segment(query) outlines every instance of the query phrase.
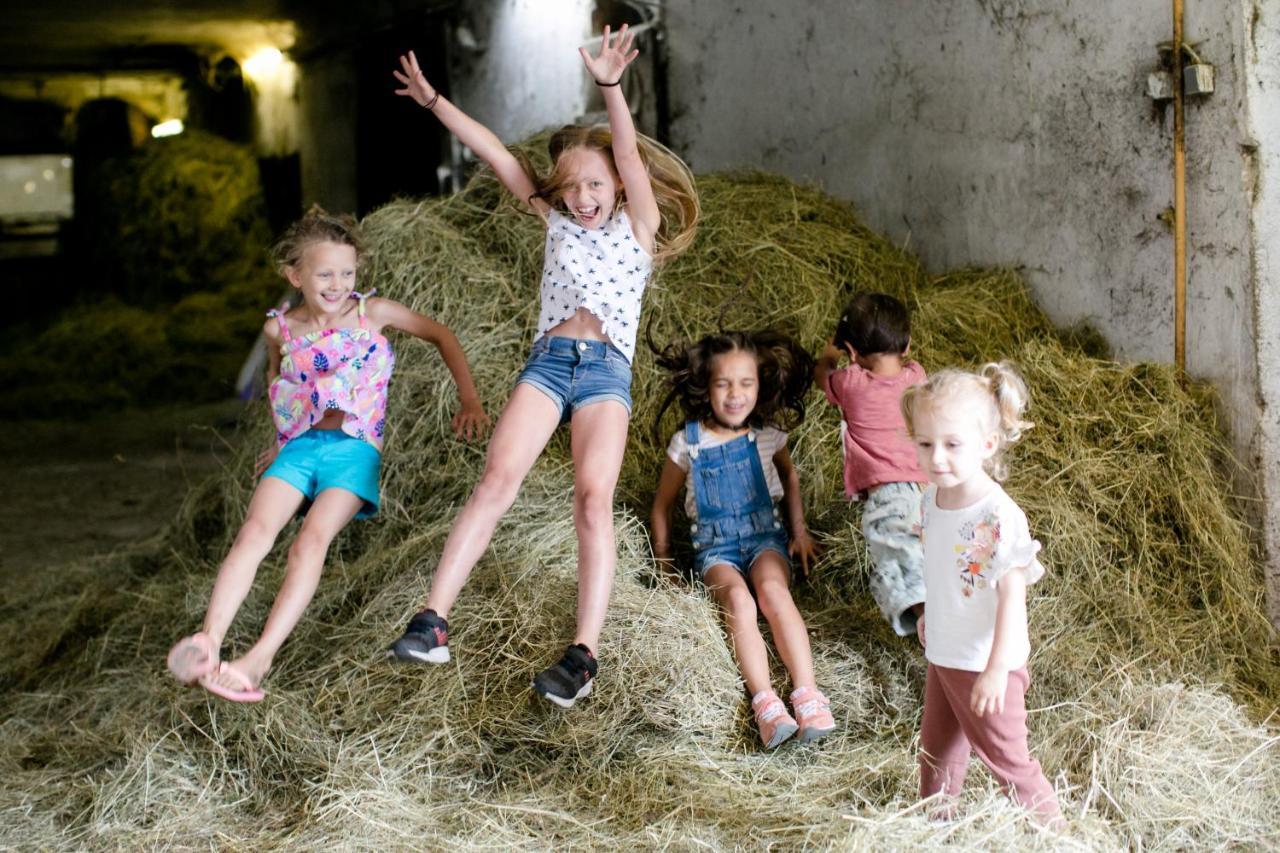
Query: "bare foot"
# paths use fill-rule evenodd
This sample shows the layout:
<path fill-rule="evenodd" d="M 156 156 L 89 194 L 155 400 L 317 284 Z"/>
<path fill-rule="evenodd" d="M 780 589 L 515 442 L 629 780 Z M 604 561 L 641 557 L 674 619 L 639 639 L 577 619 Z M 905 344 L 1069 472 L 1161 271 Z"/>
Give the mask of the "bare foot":
<path fill-rule="evenodd" d="M 201 682 L 206 685 L 214 684 L 226 691 L 235 693 L 246 692 L 257 692 L 262 680 L 270 667 L 272 661 L 257 658 L 252 650 L 243 656 L 219 667 Z"/>
<path fill-rule="evenodd" d="M 217 642 L 204 632 L 199 632 L 178 641 L 170 651 L 167 660 L 168 669 L 175 679 L 184 684 L 193 684 L 202 677 L 216 670 L 219 662 L 219 651 Z"/>

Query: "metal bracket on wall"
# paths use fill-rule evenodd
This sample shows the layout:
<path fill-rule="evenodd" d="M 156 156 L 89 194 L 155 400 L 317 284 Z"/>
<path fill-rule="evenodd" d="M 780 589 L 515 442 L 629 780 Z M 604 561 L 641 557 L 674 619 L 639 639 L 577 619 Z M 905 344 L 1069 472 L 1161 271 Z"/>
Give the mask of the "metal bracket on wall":
<path fill-rule="evenodd" d="M 1183 42 L 1182 47 L 1183 61 L 1182 80 L 1184 96 L 1205 96 L 1214 92 L 1215 70 L 1213 65 L 1203 60 L 1193 45 Z M 1146 92 L 1149 98 L 1158 103 L 1172 100 L 1175 96 L 1174 64 L 1172 52 L 1172 42 L 1164 42 L 1157 45 L 1159 60 L 1156 68 L 1148 74 L 1146 82 Z"/>

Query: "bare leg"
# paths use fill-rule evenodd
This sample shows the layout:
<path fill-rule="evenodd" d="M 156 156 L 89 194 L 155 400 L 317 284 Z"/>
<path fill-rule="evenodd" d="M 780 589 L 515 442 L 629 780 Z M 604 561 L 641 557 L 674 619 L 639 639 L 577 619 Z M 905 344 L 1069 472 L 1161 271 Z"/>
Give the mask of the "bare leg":
<path fill-rule="evenodd" d="M 749 693 L 753 697 L 763 691 L 772 689 L 766 648 L 758 624 L 757 607 L 746 581 L 737 570 L 726 564 L 718 564 L 710 567 L 703 580 L 724 613 L 735 656 Z"/>
<path fill-rule="evenodd" d="M 483 474 L 453 525 L 446 541 L 425 605 L 446 618 L 474 566 L 488 546 L 498 521 L 514 501 L 521 484 L 559 423 L 557 406 L 543 393 L 529 384 L 518 384 L 499 418 L 490 441 Z"/>
<path fill-rule="evenodd" d="M 574 466 L 574 517 L 578 540 L 578 595 L 576 643 L 581 643 L 596 653 L 614 577 L 616 554 L 613 520 L 613 498 L 625 448 L 629 416 L 624 406 L 616 401 L 605 401 L 586 406 L 574 413 L 571 422 L 571 443 Z"/>
<path fill-rule="evenodd" d="M 267 672 L 276 653 L 292 631 L 315 593 L 323 568 L 328 548 L 334 537 L 353 518 L 364 503 L 360 497 L 344 489 L 330 488 L 320 493 L 309 510 L 295 540 L 290 548 L 284 581 L 276 597 L 260 638 L 247 653 L 231 663 L 256 686 Z M 220 675 L 213 678 L 230 690 L 239 690 L 241 686 L 232 676 Z"/>
<path fill-rule="evenodd" d="M 812 657 L 807 628 L 792 598 L 789 587 L 789 573 L 782 556 L 772 551 L 765 551 L 755 560 L 750 572 L 750 578 L 761 611 L 770 626 L 780 657 L 790 673 L 794 688 L 815 686 Z"/>
<path fill-rule="evenodd" d="M 190 637 L 180 640 L 169 655 L 170 668 L 177 680 L 188 683 L 215 666 L 222 639 L 251 587 L 260 563 L 270 551 L 279 533 L 296 512 L 305 497 L 295 487 L 276 477 L 266 477 L 258 484 L 252 497 L 243 523 L 230 550 L 220 566 L 201 632 L 207 635 L 211 651 Z M 206 659 L 212 653 L 213 660 Z"/>

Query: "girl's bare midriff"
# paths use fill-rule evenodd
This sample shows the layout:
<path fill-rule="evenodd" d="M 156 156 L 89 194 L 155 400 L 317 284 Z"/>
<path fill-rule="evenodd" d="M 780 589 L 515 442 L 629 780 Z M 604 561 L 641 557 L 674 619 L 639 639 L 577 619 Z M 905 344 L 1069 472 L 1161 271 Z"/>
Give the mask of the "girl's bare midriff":
<path fill-rule="evenodd" d="M 585 307 L 580 307 L 571 317 L 549 330 L 547 334 L 553 336 L 559 336 L 571 338 L 611 342 L 607 335 L 603 332 L 600 319 Z"/>
<path fill-rule="evenodd" d="M 321 420 L 312 425 L 310 429 L 331 430 L 341 428 L 346 414 L 342 409 L 331 409 L 325 413 Z"/>

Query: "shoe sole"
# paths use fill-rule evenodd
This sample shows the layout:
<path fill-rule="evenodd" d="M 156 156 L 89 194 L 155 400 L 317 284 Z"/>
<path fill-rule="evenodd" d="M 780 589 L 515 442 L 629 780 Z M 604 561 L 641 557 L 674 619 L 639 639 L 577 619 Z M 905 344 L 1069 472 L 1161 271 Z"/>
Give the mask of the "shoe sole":
<path fill-rule="evenodd" d="M 585 697 L 591 692 L 592 682 L 588 681 L 577 693 L 574 697 L 567 699 L 560 697 L 548 692 L 544 692 L 538 689 L 536 683 L 533 685 L 535 690 L 538 694 L 559 707 L 566 709 L 572 708 L 577 700 Z"/>
<path fill-rule="evenodd" d="M 450 652 L 447 646 L 437 647 L 426 652 L 422 652 L 410 649 L 399 650 L 394 644 L 387 652 L 388 657 L 397 660 L 407 662 L 423 662 L 433 664 L 442 664 L 450 661 Z"/>
<path fill-rule="evenodd" d="M 810 743 L 820 740 L 835 731 L 835 726 L 828 728 L 812 728 L 801 731 L 798 738 L 799 742 L 804 743 Z"/>
<path fill-rule="evenodd" d="M 765 748 L 770 750 L 777 747 L 797 733 L 799 726 L 787 725 L 784 724 L 779 726 L 775 731 L 772 739 L 765 743 Z"/>

